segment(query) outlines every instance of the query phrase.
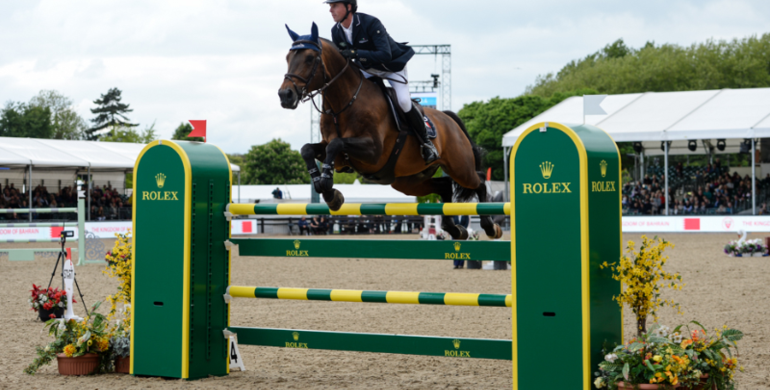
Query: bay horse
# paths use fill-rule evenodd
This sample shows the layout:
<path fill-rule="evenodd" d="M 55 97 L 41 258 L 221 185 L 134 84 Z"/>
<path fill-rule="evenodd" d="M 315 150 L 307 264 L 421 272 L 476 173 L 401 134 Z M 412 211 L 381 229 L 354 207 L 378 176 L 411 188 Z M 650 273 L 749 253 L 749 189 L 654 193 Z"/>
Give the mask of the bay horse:
<path fill-rule="evenodd" d="M 487 202 L 487 190 L 481 165 L 481 150 L 471 139 L 461 119 L 453 112 L 425 108 L 424 112 L 435 125 L 437 136 L 433 142 L 441 157 L 427 166 L 420 153 L 420 145 L 414 137 L 407 137 L 402 149 L 392 157 L 397 158 L 393 167 L 391 156 L 400 133 L 385 96 L 379 86 L 365 77 L 356 65 L 343 57 L 334 43 L 325 39 L 319 39 L 317 26 L 313 22 L 311 35 L 300 36 L 286 27 L 294 42 L 287 56 L 288 71 L 279 90 L 282 108 L 292 109 L 317 95 L 322 95 L 321 128 L 322 142 L 304 145 L 301 150 L 316 191 L 321 194 L 331 210 L 338 211 L 344 202 L 344 196 L 333 187 L 333 171 L 355 171 L 367 177 L 380 173 L 390 160 L 390 174 L 381 175 L 379 184 L 388 184 L 405 195 L 422 196 L 437 193 L 445 203 L 455 201 L 466 202 L 477 196 L 479 202 Z M 451 217 L 444 217 L 441 227 L 455 239 L 466 239 L 469 233 L 461 226 L 455 225 Z M 490 216 L 481 216 L 481 226 L 490 238 L 500 238 L 503 232 Z M 432 178 L 440 166 L 449 177 Z M 323 163 L 320 173 L 315 159 Z"/>

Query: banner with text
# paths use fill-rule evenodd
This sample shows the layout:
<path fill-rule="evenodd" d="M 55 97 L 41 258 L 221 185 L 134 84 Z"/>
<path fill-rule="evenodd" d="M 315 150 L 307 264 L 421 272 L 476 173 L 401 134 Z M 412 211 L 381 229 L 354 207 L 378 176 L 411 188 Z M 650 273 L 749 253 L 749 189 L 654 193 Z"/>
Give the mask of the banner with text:
<path fill-rule="evenodd" d="M 40 240 L 55 239 L 59 238 L 61 231 L 65 230 L 75 232 L 75 237 L 67 239 L 70 241 L 79 238 L 79 230 L 75 222 L 64 227 L 4 227 L 0 222 L 0 240 Z M 104 239 L 115 238 L 115 233 L 125 234 L 132 229 L 132 224 L 129 220 L 125 222 L 85 222 L 86 238 L 97 238 Z M 234 220 L 231 224 L 231 233 L 234 235 L 250 235 L 257 234 L 257 229 L 256 220 Z"/>

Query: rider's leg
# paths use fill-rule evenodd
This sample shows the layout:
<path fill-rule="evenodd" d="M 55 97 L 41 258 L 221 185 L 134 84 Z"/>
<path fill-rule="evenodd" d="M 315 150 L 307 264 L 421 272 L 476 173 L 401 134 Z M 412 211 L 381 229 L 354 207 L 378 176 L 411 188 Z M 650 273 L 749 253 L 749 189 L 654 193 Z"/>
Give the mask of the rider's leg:
<path fill-rule="evenodd" d="M 428 164 L 440 158 L 435 147 L 429 139 L 427 135 L 426 125 L 421 114 L 412 102 L 409 90 L 408 81 L 407 69 L 405 68 L 400 72 L 395 73 L 394 81 L 390 82 L 396 94 L 399 105 L 404 112 L 411 127 L 416 133 L 421 144 L 422 156 L 427 165 Z M 397 82 L 403 78 L 403 83 Z"/>

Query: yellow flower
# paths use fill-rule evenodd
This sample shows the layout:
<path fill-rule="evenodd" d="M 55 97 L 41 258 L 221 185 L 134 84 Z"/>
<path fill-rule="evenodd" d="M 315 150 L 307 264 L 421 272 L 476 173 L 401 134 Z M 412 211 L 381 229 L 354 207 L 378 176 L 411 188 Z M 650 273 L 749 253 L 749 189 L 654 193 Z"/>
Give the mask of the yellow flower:
<path fill-rule="evenodd" d="M 660 362 L 662 359 L 663 358 L 659 355 L 655 355 L 654 357 L 653 355 L 653 360 L 656 362 Z"/>
<path fill-rule="evenodd" d="M 101 352 L 103 352 L 109 349 L 109 340 L 105 338 L 98 340 L 98 350 Z"/>
<path fill-rule="evenodd" d="M 92 340 L 88 340 L 87 345 L 89 348 L 92 344 Z"/>
<path fill-rule="evenodd" d="M 74 345 L 70 344 L 66 346 L 63 349 L 64 354 L 68 357 L 72 357 L 75 352 L 76 352 L 76 348 Z"/>

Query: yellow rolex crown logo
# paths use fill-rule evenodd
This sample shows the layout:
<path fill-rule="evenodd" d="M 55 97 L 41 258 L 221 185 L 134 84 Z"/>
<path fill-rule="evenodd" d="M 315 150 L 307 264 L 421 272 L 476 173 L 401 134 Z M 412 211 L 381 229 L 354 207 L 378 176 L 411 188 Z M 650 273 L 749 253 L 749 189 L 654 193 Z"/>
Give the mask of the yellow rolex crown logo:
<path fill-rule="evenodd" d="M 547 161 L 544 162 L 540 164 L 540 168 L 542 175 L 544 179 L 548 179 L 551 177 L 553 170 L 554 166 L 551 162 Z"/>
<path fill-rule="evenodd" d="M 459 242 L 455 242 L 454 244 L 454 248 L 456 251 L 460 251 L 461 247 L 461 243 Z"/>
<path fill-rule="evenodd" d="M 298 341 L 299 337 L 299 332 L 293 332 L 292 334 L 294 341 Z"/>
<path fill-rule="evenodd" d="M 166 175 L 162 174 L 164 173 L 160 173 L 155 176 L 155 177 L 158 188 L 163 188 L 165 183 Z"/>
<path fill-rule="evenodd" d="M 604 160 L 600 161 L 601 175 L 603 177 L 606 177 L 607 171 L 607 162 Z"/>
<path fill-rule="evenodd" d="M 460 348 L 461 341 L 458 339 L 454 339 L 452 342 L 456 350 Z"/>
<path fill-rule="evenodd" d="M 299 250 L 300 246 L 300 244 L 301 244 L 299 240 L 295 240 L 294 243 L 294 245 L 295 249 Z"/>

